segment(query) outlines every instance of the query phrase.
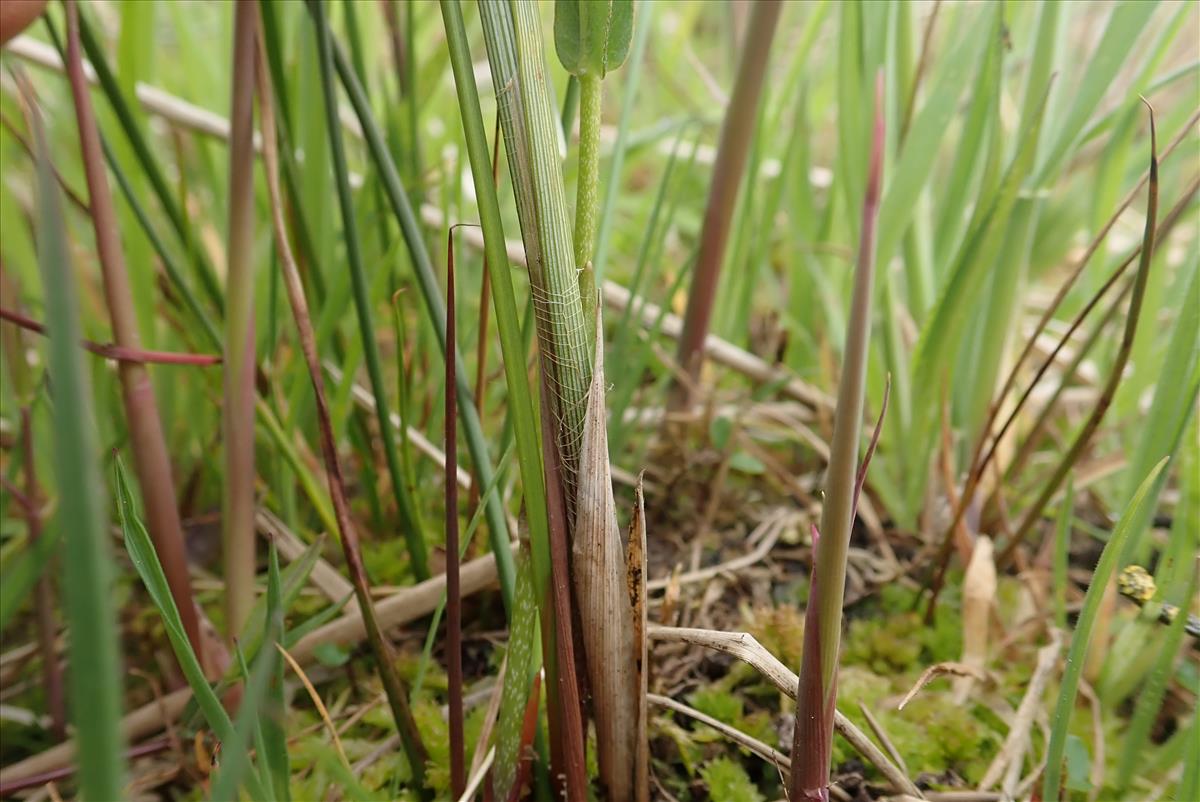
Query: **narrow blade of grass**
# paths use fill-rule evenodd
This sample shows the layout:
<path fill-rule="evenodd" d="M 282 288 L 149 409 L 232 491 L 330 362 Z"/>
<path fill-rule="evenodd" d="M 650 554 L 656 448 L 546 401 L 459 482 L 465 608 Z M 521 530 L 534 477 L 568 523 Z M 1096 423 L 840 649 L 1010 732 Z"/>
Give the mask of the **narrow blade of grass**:
<path fill-rule="evenodd" d="M 184 628 L 165 576 L 145 527 L 137 513 L 122 460 L 118 455 L 114 461 L 114 480 L 121 526 L 130 559 L 162 618 L 165 630 L 185 678 L 194 695 L 200 711 L 218 739 L 224 743 L 235 744 L 235 728 L 225 709 L 205 677 L 200 664 L 187 639 Z M 245 780 L 245 787 L 254 799 L 267 799 L 266 795 L 255 774 L 248 774 Z"/>
<path fill-rule="evenodd" d="M 1123 513 L 1096 565 L 1072 639 L 1058 700 L 1052 720 L 1051 734 L 1047 750 L 1046 765 L 1042 788 L 1042 798 L 1048 802 L 1061 799 L 1061 782 L 1063 767 L 1063 758 L 1071 717 L 1091 635 L 1104 593 L 1116 567 L 1118 556 L 1132 531 L 1131 520 L 1138 512 L 1158 475 L 1168 462 L 1165 458 L 1152 469 Z"/>
<path fill-rule="evenodd" d="M 342 547 L 369 642 L 372 648 L 397 729 L 417 785 L 422 788 L 427 754 L 409 705 L 408 692 L 398 674 L 391 646 L 380 629 L 376 618 L 356 530 L 350 513 L 342 471 L 333 434 L 322 374 L 306 298 L 286 235 L 281 208 L 282 204 L 277 177 L 278 165 L 274 145 L 273 105 L 264 69 L 257 70 L 259 81 L 260 112 L 263 122 L 264 148 L 273 225 L 292 309 L 316 402 L 322 453 Z M 323 10 L 318 4 L 315 14 L 324 57 L 328 57 L 328 28 L 324 25 Z M 343 162 L 339 171 L 339 183 L 347 193 Z M 330 91 L 328 68 L 325 64 L 325 90 Z M 387 429 L 393 453 L 396 443 Z"/>
<path fill-rule="evenodd" d="M 82 798 L 91 802 L 123 798 L 125 769 L 120 723 L 122 686 L 116 620 L 112 594 L 113 569 L 107 541 L 108 516 L 104 513 L 102 484 L 97 461 L 99 450 L 91 405 L 92 391 L 77 343 L 80 338 L 79 309 L 61 205 L 39 117 L 32 111 L 37 162 L 37 254 L 45 292 L 50 339 L 48 362 L 55 402 L 53 407 L 55 482 L 59 503 L 56 528 L 65 532 L 64 589 L 66 618 L 73 636 L 69 639 L 68 701 L 79 747 L 80 790 Z M 53 545 L 55 539 L 47 536 L 42 542 Z"/>
<path fill-rule="evenodd" d="M 322 0 L 313 0 L 308 4 L 312 10 L 320 55 L 321 84 L 324 97 L 326 128 L 332 151 L 336 186 L 343 227 L 343 234 L 352 282 L 353 294 L 368 373 L 375 400 L 376 416 L 393 491 L 414 575 L 422 581 L 429 577 L 427 551 L 419 514 L 405 484 L 396 445 L 372 318 L 367 282 L 362 261 L 354 204 L 350 192 L 349 175 L 342 138 L 342 127 L 337 112 L 337 100 L 333 83 L 332 35 L 326 20 Z"/>
<path fill-rule="evenodd" d="M 446 313 L 436 276 L 424 242 L 424 236 L 366 96 L 338 47 L 334 44 L 335 66 L 363 131 L 373 164 L 378 171 L 391 208 L 399 223 L 435 335 L 443 352 L 447 354 L 444 334 Z M 483 485 L 490 484 L 494 475 L 491 459 L 474 404 L 461 354 L 453 352 L 458 364 L 457 371 L 459 406 L 468 446 L 479 482 Z M 510 603 L 515 575 L 509 541 L 508 523 L 498 494 L 487 502 L 487 522 L 505 604 Z M 500 307 L 511 303 L 513 326 L 516 326 L 515 302 L 493 300 L 497 305 L 497 324 L 501 331 L 502 348 L 506 363 L 517 356 L 508 350 L 519 341 L 519 331 L 513 330 L 515 337 L 505 346 L 507 322 L 501 323 Z M 503 289 L 496 289 L 500 267 L 494 267 L 489 256 L 489 270 L 494 292 L 504 293 Z M 504 281 L 511 289 L 511 279 L 505 271 Z"/>

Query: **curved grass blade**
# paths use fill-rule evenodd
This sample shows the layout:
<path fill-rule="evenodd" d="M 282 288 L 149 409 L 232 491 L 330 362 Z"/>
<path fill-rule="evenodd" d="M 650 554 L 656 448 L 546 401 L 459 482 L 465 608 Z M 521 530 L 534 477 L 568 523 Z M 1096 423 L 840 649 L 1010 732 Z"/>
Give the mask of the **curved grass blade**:
<path fill-rule="evenodd" d="M 186 680 L 191 688 L 201 713 L 220 741 L 231 745 L 237 742 L 234 726 L 221 702 L 209 684 L 189 643 L 163 571 L 144 525 L 137 513 L 124 466 L 120 456 L 116 455 L 113 468 L 118 510 L 126 548 L 132 563 L 162 618 L 165 630 Z M 268 797 L 254 773 L 246 775 L 245 786 L 254 799 L 264 800 Z"/>
<path fill-rule="evenodd" d="M 1096 565 L 1072 639 L 1058 700 L 1052 720 L 1052 729 L 1047 751 L 1046 764 L 1041 797 L 1048 802 L 1061 799 L 1061 785 L 1064 752 L 1072 713 L 1087 653 L 1088 646 L 1103 595 L 1116 566 L 1118 557 L 1132 530 L 1131 521 L 1138 513 L 1157 477 L 1168 461 L 1164 457 L 1143 481 L 1115 528 Z"/>

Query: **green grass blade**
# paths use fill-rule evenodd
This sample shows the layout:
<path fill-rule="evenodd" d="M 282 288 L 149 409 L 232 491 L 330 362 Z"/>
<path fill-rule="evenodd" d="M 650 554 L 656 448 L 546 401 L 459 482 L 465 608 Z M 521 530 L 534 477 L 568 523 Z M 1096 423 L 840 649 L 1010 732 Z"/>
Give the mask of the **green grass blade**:
<path fill-rule="evenodd" d="M 337 98 L 334 90 L 331 33 L 324 16 L 323 3 L 319 0 L 312 4 L 320 54 L 320 68 L 327 132 L 332 152 L 336 188 L 343 228 L 343 234 L 362 344 L 375 403 L 376 415 L 389 474 L 414 575 L 421 582 L 429 577 L 428 560 L 423 528 L 418 511 L 408 492 L 397 451 L 372 317 L 367 281 L 363 265 L 354 204 L 349 185 L 349 173 L 342 138 L 342 127 L 337 114 Z"/>
<path fill-rule="evenodd" d="M 507 651 L 507 658 L 496 730 L 496 755 L 491 780 L 495 799 L 507 800 L 517 775 L 520 754 L 522 723 L 528 700 L 532 674 L 538 663 L 537 612 L 529 551 L 527 547 L 522 549 L 517 562 L 517 585 Z"/>
<path fill-rule="evenodd" d="M 1116 568 L 1118 557 L 1132 531 L 1131 524 L 1149 493 L 1155 481 L 1168 461 L 1164 458 L 1146 476 L 1118 522 L 1096 565 L 1072 639 L 1058 700 L 1052 721 L 1052 729 L 1047 751 L 1047 760 L 1042 789 L 1042 798 L 1048 802 L 1060 799 L 1064 752 L 1071 718 L 1092 632 L 1105 590 Z"/>
<path fill-rule="evenodd" d="M 508 408 L 517 442 L 517 454 L 534 552 L 546 555 L 546 562 L 535 571 L 541 589 L 548 587 L 549 577 L 548 519 L 546 513 L 546 495 L 537 425 L 528 375 L 525 370 L 526 354 L 522 338 L 497 197 L 491 178 L 490 159 L 461 11 L 458 0 L 443 0 L 441 6 L 474 182 L 478 199 L 497 325 L 500 336 L 509 401 Z M 474 409 L 460 390 L 460 409 Z M 438 301 L 443 326 L 445 311 Z M 460 381 L 465 371 L 458 370 Z"/>
<path fill-rule="evenodd" d="M 1066 605 L 1072 524 L 1074 515 L 1074 489 L 1073 478 L 1069 477 L 1061 504 L 1055 530 L 1055 545 L 1053 567 L 1053 582 L 1055 606 L 1055 626 L 1065 632 L 1067 625 L 1067 616 Z"/>
<path fill-rule="evenodd" d="M 276 649 L 270 648 L 275 660 L 265 700 L 264 712 L 259 725 L 259 756 L 264 765 L 273 799 L 279 802 L 290 802 L 290 765 L 288 752 L 285 716 L 286 712 L 283 679 L 284 667 Z M 267 617 L 276 628 L 275 636 L 278 642 L 285 642 L 287 635 L 285 614 L 288 606 L 285 600 L 277 550 L 273 542 L 269 552 L 267 594 Z M 316 549 L 309 547 L 301 559 L 307 558 L 310 551 L 316 553 Z M 315 565 L 315 555 L 311 561 Z"/>
<path fill-rule="evenodd" d="M 118 635 L 112 592 L 113 568 L 107 540 L 108 517 L 104 511 L 103 486 L 97 461 L 99 450 L 91 405 L 92 393 L 80 347 L 79 307 L 61 204 L 39 121 L 34 120 L 37 161 L 37 252 L 45 293 L 45 308 L 50 340 L 48 363 L 55 402 L 53 406 L 55 481 L 59 503 L 56 529 L 65 531 L 64 588 L 66 618 L 71 634 L 68 647 L 68 694 L 78 746 L 81 797 L 91 802 L 124 798 L 125 763 L 122 754 L 124 740 L 120 731 L 122 676 L 119 668 Z"/>
<path fill-rule="evenodd" d="M 107 100 L 121 123 L 122 129 L 172 226 L 188 251 L 208 300 L 219 310 L 223 309 L 222 293 L 216 274 L 203 249 L 195 239 L 187 218 L 167 183 L 164 173 L 145 138 L 130 104 L 112 72 L 105 55 L 85 14 L 79 14 L 81 40 Z"/>
<path fill-rule="evenodd" d="M 269 584 L 267 612 L 267 628 L 252 671 L 245 671 L 244 657 L 240 647 L 236 647 L 246 684 L 240 701 L 234 726 L 233 740 L 222 743 L 222 754 L 225 758 L 213 786 L 212 801 L 217 802 L 236 798 L 236 790 L 250 765 L 247 749 L 254 734 L 260 743 L 264 740 L 260 725 L 270 716 L 259 717 L 259 710 L 268 701 L 272 682 L 282 671 L 282 658 L 276 646 L 282 636 L 283 610 L 280 606 L 278 563 L 276 553 L 272 550 L 273 592 Z M 280 797 L 276 793 L 260 798 L 272 802 Z M 267 757 L 260 752 L 259 759 L 266 761 Z M 283 758 L 286 765 L 286 750 Z"/>
<path fill-rule="evenodd" d="M 1111 86 L 1126 57 L 1158 5 L 1137 0 L 1124 0 L 1114 6 L 1103 36 L 1084 70 L 1082 83 L 1072 91 L 1070 108 L 1054 130 L 1053 138 L 1035 172 L 1037 186 L 1046 186 L 1065 166 L 1067 153 L 1077 140 L 1085 124 Z"/>
<path fill-rule="evenodd" d="M 1001 6 L 996 5 L 991 22 L 974 24 L 942 64 L 925 102 L 915 118 L 907 135 L 886 189 L 880 212 L 879 247 L 879 264 L 888 264 L 912 218 L 921 191 L 934 175 L 932 168 L 940 144 L 957 112 L 959 99 L 972 73 L 971 67 L 980 52 L 989 50 L 988 42 L 1000 39 Z M 920 292 L 914 293 L 917 288 L 909 287 L 910 306 L 919 301 Z"/>
<path fill-rule="evenodd" d="M 1131 499 L 1136 489 L 1134 477 L 1146 474 L 1155 462 L 1165 456 L 1174 457 L 1182 441 L 1188 422 L 1195 414 L 1196 400 L 1200 392 L 1200 340 L 1196 335 L 1200 328 L 1200 278 L 1200 261 L 1194 255 L 1188 268 L 1191 273 L 1167 349 L 1166 357 L 1159 375 L 1164 378 L 1156 383 L 1150 409 L 1144 420 L 1146 425 L 1138 431 L 1127 473 L 1128 481 L 1125 497 Z M 1132 561 L 1142 554 L 1141 542 L 1150 522 L 1152 505 L 1148 505 L 1134 522 L 1129 542 L 1121 556 L 1122 564 Z M 1166 483 L 1165 471 L 1151 493 L 1152 499 L 1156 499 Z"/>
<path fill-rule="evenodd" d="M 221 742 L 233 744 L 235 736 L 234 726 L 223 706 L 205 677 L 197 658 L 188 641 L 178 611 L 146 529 L 138 515 L 122 460 L 118 455 L 114 461 L 114 478 L 120 522 L 128 554 L 162 619 L 167 636 L 203 716 Z M 255 799 L 267 799 L 255 775 L 247 775 L 245 786 Z"/>
<path fill-rule="evenodd" d="M 370 155 L 382 181 L 385 194 L 402 231 L 436 340 L 444 354 L 447 348 L 444 336 L 446 309 L 424 240 L 423 233 L 366 96 L 340 50 L 334 47 L 335 66 L 364 133 Z M 476 475 L 481 484 L 487 485 L 495 474 L 467 378 L 469 374 L 456 349 L 459 410 Z M 492 549 L 496 559 L 501 588 L 506 604 L 511 601 L 515 571 L 509 546 L 508 525 L 500 499 L 496 497 L 488 505 L 486 513 Z M 504 280 L 511 288 L 511 279 L 505 272 Z M 489 270 L 495 269 L 489 256 Z M 511 314 L 516 318 L 514 301 Z"/>

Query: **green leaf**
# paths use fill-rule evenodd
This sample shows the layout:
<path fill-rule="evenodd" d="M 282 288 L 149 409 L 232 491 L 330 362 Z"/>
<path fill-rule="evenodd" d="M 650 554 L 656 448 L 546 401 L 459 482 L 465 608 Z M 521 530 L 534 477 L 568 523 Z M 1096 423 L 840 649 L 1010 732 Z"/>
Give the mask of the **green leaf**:
<path fill-rule="evenodd" d="M 179 613 L 168 587 L 166 578 L 144 525 L 137 513 L 122 460 L 118 455 L 114 461 L 115 484 L 120 522 L 127 551 L 134 567 L 159 611 L 170 643 L 203 716 L 220 741 L 231 744 L 236 743 L 234 726 L 221 702 L 208 682 L 187 638 Z M 247 774 L 245 785 L 253 798 L 262 800 L 268 798 L 256 776 Z"/>
<path fill-rule="evenodd" d="M 732 421 L 727 417 L 719 416 L 714 418 L 710 425 L 710 439 L 714 448 L 722 452 L 727 444 L 731 435 L 733 426 Z"/>
<path fill-rule="evenodd" d="M 1083 740 L 1074 735 L 1069 735 L 1067 740 L 1065 757 L 1066 761 L 1066 777 L 1065 786 L 1066 790 L 1085 792 L 1091 789 L 1091 783 L 1089 778 L 1090 762 L 1089 750 Z"/>
<path fill-rule="evenodd" d="M 349 658 L 349 652 L 335 643 L 322 643 L 313 649 L 313 656 L 323 665 L 327 667 L 339 667 L 345 664 Z"/>
<path fill-rule="evenodd" d="M 78 749 L 81 798 L 93 802 L 123 798 L 125 770 L 120 726 L 122 685 L 116 619 L 112 598 L 113 571 L 107 533 L 109 521 L 104 506 L 91 387 L 78 343 L 81 335 L 76 284 L 59 194 L 40 122 L 35 111 L 33 124 L 37 169 L 37 251 L 45 295 L 45 312 L 50 338 L 48 368 L 54 399 L 53 412 L 55 487 L 59 500 L 58 514 L 50 531 L 64 531 L 64 587 L 66 622 L 72 636 L 68 640 L 68 693 Z M 42 541 L 51 546 L 52 536 L 47 532 Z M 26 573 L 36 575 L 35 564 Z"/>
<path fill-rule="evenodd" d="M 752 475 L 759 475 L 765 472 L 765 466 L 759 459 L 748 453 L 743 451 L 738 451 L 731 456 L 729 463 L 731 468 L 742 473 Z"/>
<path fill-rule="evenodd" d="M 1052 721 L 1051 735 L 1047 748 L 1047 762 L 1043 781 L 1042 796 L 1048 802 L 1059 799 L 1064 755 L 1068 740 L 1070 722 L 1093 628 L 1097 619 L 1102 598 L 1116 567 L 1118 557 L 1130 536 L 1133 523 L 1167 461 L 1164 457 L 1150 472 L 1143 481 L 1118 522 L 1096 565 L 1072 638 L 1058 700 Z"/>
<path fill-rule="evenodd" d="M 566 71 L 578 76 L 595 75 L 603 78 L 607 72 L 618 68 L 625 60 L 631 44 L 634 11 L 632 0 L 555 0 L 554 36 L 557 54 Z"/>

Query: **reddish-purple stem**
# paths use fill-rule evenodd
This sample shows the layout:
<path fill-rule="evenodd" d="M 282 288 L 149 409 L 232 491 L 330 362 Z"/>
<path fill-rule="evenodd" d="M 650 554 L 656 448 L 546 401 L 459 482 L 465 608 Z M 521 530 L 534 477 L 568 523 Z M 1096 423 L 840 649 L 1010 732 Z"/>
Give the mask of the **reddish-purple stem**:
<path fill-rule="evenodd" d="M 584 728 L 574 639 L 567 538 L 567 518 L 561 470 L 561 457 L 545 381 L 541 384 L 542 438 L 551 560 L 550 599 L 554 614 L 554 646 L 557 665 L 557 687 L 550 695 L 555 702 L 547 707 L 552 731 L 559 736 L 551 739 L 551 762 L 568 800 L 586 800 L 588 784 L 584 754 Z"/>
<path fill-rule="evenodd" d="M 118 369 L 135 468 L 144 500 L 147 527 L 192 648 L 203 666 L 207 667 L 207 652 L 200 628 L 199 617 L 190 586 L 183 532 L 178 512 L 171 463 L 149 374 L 142 363 L 121 361 Z M 88 82 L 83 70 L 77 6 L 74 0 L 68 0 L 66 7 L 67 31 L 66 67 L 75 107 L 83 165 L 89 193 L 97 251 L 102 273 L 105 296 L 117 345 L 131 351 L 140 351 L 140 339 L 130 280 L 122 249 Z"/>
<path fill-rule="evenodd" d="M 368 641 L 375 655 L 386 696 L 417 787 L 422 787 L 428 755 L 408 702 L 408 691 L 398 673 L 393 648 L 379 626 L 373 604 L 356 528 L 353 522 L 346 493 L 344 478 L 334 436 L 315 334 L 304 290 L 284 225 L 278 175 L 273 104 L 260 39 L 256 54 L 256 71 L 262 129 L 263 152 L 274 234 L 280 257 L 279 262 L 316 402 L 319 439 L 344 557 L 362 617 Z"/>
<path fill-rule="evenodd" d="M 129 362 L 134 363 L 197 366 L 210 366 L 220 364 L 222 360 L 220 356 L 159 351 L 142 349 L 127 348 L 112 344 L 103 344 L 84 339 L 80 341 L 80 346 L 98 356 L 120 362 Z M 0 307 L 0 318 L 30 332 L 46 336 L 46 331 L 43 324 L 17 312 Z"/>
<path fill-rule="evenodd" d="M 445 380 L 445 452 L 446 458 L 445 487 L 447 622 L 447 643 L 451 795 L 456 799 L 462 795 L 466 781 L 465 775 L 462 655 L 461 651 L 462 627 L 459 551 L 457 460 L 457 401 L 456 382 L 455 279 L 453 234 L 456 226 L 450 226 L 447 237 L 447 294 Z"/>
<path fill-rule="evenodd" d="M 716 162 L 714 166 L 691 286 L 677 353 L 677 362 L 692 381 L 674 383 L 671 395 L 671 405 L 678 407 L 690 402 L 691 389 L 698 379 L 732 218 L 747 159 L 769 55 L 782 5 L 778 0 L 762 0 L 754 5 L 745 37 L 736 80 L 723 123 Z"/>

